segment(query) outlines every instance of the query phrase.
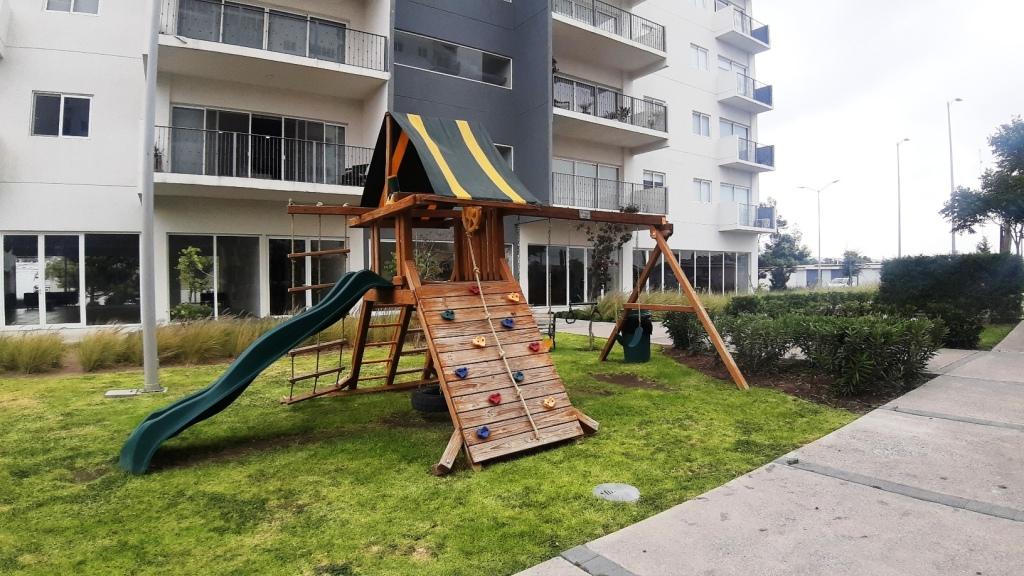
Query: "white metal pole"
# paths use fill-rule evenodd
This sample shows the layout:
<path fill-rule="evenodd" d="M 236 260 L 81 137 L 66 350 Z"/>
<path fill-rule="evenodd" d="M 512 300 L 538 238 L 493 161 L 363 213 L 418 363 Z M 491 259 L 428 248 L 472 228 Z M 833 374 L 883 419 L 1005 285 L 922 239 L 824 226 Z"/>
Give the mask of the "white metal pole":
<path fill-rule="evenodd" d="M 151 152 L 154 145 L 159 23 L 160 19 L 159 0 L 151 0 L 150 26 L 148 32 L 148 55 L 146 63 L 146 83 L 144 95 L 144 114 L 142 135 L 140 184 L 142 196 L 142 212 L 141 243 L 142 247 L 141 270 L 141 295 L 143 334 L 144 378 L 144 392 L 161 392 L 165 390 L 159 383 L 159 365 L 156 334 L 154 204 L 154 166 Z"/>
<path fill-rule="evenodd" d="M 820 202 L 822 187 L 817 190 L 817 203 L 818 235 L 818 265 L 817 286 L 820 288 L 822 284 L 822 276 L 823 272 L 822 263 L 821 240 L 821 206 Z"/>
<path fill-rule="evenodd" d="M 902 251 L 901 247 L 902 243 L 902 233 L 901 228 L 902 224 L 901 209 L 901 170 L 900 147 L 902 143 L 903 143 L 909 140 L 907 139 L 896 142 L 897 160 L 897 194 L 898 236 L 898 247 L 897 256 L 899 259 L 902 255 Z"/>
<path fill-rule="evenodd" d="M 961 102 L 962 98 L 955 98 L 954 100 L 946 102 L 947 106 L 947 122 L 949 149 L 950 175 L 950 199 L 952 199 L 955 193 L 954 166 L 952 133 L 951 122 L 951 104 L 954 102 Z M 951 229 L 951 254 L 956 254 L 956 234 L 955 230 Z"/>

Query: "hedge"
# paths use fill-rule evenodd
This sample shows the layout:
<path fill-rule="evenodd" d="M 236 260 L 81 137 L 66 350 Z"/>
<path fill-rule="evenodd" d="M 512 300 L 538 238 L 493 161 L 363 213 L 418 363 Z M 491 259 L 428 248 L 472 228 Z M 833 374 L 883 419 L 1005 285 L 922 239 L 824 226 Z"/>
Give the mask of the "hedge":
<path fill-rule="evenodd" d="M 726 314 L 733 315 L 746 313 L 755 314 L 762 314 L 775 317 L 792 313 L 812 315 L 856 317 L 867 315 L 875 311 L 874 297 L 876 292 L 856 290 L 834 290 L 826 291 L 790 292 L 734 296 L 725 308 Z"/>
<path fill-rule="evenodd" d="M 958 348 L 976 348 L 984 322 L 1015 322 L 1021 319 L 1024 284 L 1024 260 L 1011 254 L 965 254 L 909 257 L 887 261 L 882 267 L 881 282 L 876 302 L 880 308 L 904 315 L 922 314 L 942 319 L 948 328 L 945 345 Z"/>

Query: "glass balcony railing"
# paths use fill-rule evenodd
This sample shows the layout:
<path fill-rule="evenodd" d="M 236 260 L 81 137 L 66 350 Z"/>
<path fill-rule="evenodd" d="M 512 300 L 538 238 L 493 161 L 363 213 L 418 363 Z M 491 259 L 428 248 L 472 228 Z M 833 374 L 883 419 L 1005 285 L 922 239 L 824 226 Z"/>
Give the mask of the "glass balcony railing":
<path fill-rule="evenodd" d="M 768 145 L 760 145 L 755 141 L 740 137 L 738 139 L 738 159 L 742 161 L 750 162 L 764 166 L 774 167 L 774 146 Z"/>
<path fill-rule="evenodd" d="M 768 205 L 747 204 L 741 203 L 737 205 L 737 224 L 741 226 L 770 230 L 775 230 L 775 207 Z"/>
<path fill-rule="evenodd" d="M 737 92 L 741 95 L 754 100 L 770 107 L 773 106 L 773 101 L 772 86 L 764 84 L 741 72 L 736 73 Z"/>
<path fill-rule="evenodd" d="M 367 171 L 374 149 L 321 141 L 303 140 L 244 133 L 162 126 L 157 126 L 154 147 L 154 168 L 155 172 L 260 179 L 362 187 L 365 183 Z"/>
<path fill-rule="evenodd" d="M 667 107 L 662 103 L 628 96 L 615 91 L 562 77 L 556 76 L 553 79 L 553 103 L 555 107 L 631 125 L 666 132 L 667 128 Z"/>
<path fill-rule="evenodd" d="M 599 0 L 552 0 L 553 12 L 573 19 L 598 29 L 630 40 L 659 51 L 665 51 L 665 28 L 661 25 Z"/>
<path fill-rule="evenodd" d="M 716 0 L 716 11 L 727 10 L 733 10 L 733 29 L 745 35 L 753 38 L 765 44 L 770 44 L 769 31 L 769 27 L 748 15 L 744 10 L 737 6 L 726 0 Z"/>
<path fill-rule="evenodd" d="M 381 71 L 387 70 L 387 39 L 383 36 L 352 29 L 343 24 L 306 15 L 258 6 L 208 0 L 162 0 L 160 33 L 334 62 Z"/>
<path fill-rule="evenodd" d="M 645 187 L 641 184 L 566 174 L 553 173 L 552 178 L 551 204 L 557 206 L 609 211 L 620 211 L 628 207 L 636 207 L 641 213 L 652 214 L 667 214 L 668 190 L 664 187 Z"/>

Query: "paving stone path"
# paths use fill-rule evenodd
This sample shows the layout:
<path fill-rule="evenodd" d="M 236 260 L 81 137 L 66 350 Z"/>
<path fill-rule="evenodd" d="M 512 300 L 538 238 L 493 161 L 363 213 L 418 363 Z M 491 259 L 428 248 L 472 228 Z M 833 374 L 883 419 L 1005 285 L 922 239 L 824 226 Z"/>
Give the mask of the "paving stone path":
<path fill-rule="evenodd" d="M 821 439 L 707 493 L 636 524 L 573 549 L 523 572 L 519 576 L 681 576 L 685 575 L 888 576 L 932 575 L 1017 576 L 1024 574 L 1024 322 L 991 352 L 943 350 L 928 367 L 935 379 Z"/>

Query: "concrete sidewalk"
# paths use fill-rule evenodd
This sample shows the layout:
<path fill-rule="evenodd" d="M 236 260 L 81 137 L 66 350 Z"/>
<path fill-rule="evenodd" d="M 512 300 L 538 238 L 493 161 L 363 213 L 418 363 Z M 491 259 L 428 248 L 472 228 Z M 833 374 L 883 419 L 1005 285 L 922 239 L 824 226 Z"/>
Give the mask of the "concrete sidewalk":
<path fill-rule="evenodd" d="M 570 324 L 566 323 L 564 319 L 558 319 L 556 331 L 560 333 L 568 333 L 587 336 L 590 322 L 582 319 Z M 671 346 L 672 342 L 667 331 L 660 322 L 653 322 L 654 329 L 651 338 L 651 342 L 657 344 Z M 615 324 L 611 322 L 593 322 L 593 330 L 595 337 L 603 340 L 607 338 L 614 328 Z"/>
<path fill-rule="evenodd" d="M 519 574 L 523 576 L 797 575 L 816 576 L 874 575 L 952 575 L 1015 576 L 1024 574 L 1024 323 L 991 352 L 943 351 L 929 369 L 939 377 L 823 438 L 701 496 L 627 528 L 568 551 L 551 560 Z"/>

